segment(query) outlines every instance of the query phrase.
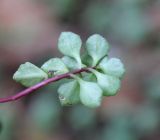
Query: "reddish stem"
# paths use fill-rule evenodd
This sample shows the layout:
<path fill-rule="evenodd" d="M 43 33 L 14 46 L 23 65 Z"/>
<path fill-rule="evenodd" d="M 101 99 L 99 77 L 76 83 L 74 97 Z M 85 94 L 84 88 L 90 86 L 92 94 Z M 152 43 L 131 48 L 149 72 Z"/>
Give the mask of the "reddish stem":
<path fill-rule="evenodd" d="M 60 75 L 58 75 L 52 78 L 50 78 L 39 83 L 24 90 L 18 93 L 17 94 L 10 97 L 4 98 L 0 98 L 0 103 L 11 102 L 9 101 L 14 101 L 27 95 L 40 88 L 52 82 L 54 82 L 65 78 L 69 78 L 70 76 L 70 74 L 78 74 L 82 72 L 89 72 L 88 68 L 81 68 L 83 69 L 76 70 L 72 72 L 67 73 Z"/>

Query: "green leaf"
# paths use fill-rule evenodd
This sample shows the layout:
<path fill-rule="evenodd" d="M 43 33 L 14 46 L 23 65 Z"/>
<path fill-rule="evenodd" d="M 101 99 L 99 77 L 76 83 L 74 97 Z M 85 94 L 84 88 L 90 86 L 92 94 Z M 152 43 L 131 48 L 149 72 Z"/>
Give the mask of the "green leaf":
<path fill-rule="evenodd" d="M 78 64 L 75 59 L 72 58 L 68 56 L 64 56 L 62 59 L 62 60 L 69 69 L 74 70 L 79 68 Z"/>
<path fill-rule="evenodd" d="M 81 59 L 82 57 L 82 63 L 87 65 L 88 66 L 92 66 L 93 61 L 90 55 L 87 55 L 89 54 L 85 51 L 82 55 Z"/>
<path fill-rule="evenodd" d="M 82 64 L 80 56 L 80 51 L 82 43 L 80 36 L 74 33 L 70 32 L 62 32 L 59 38 L 58 43 L 58 48 L 62 54 L 63 53 L 65 55 L 72 57 L 78 62 L 79 66 L 80 69 Z"/>
<path fill-rule="evenodd" d="M 84 104 L 86 106 L 93 108 L 100 106 L 102 98 L 102 94 L 103 92 L 97 83 L 85 81 L 80 78 L 77 76 L 72 74 L 71 77 L 72 77 L 78 81 L 80 85 L 80 99 L 83 105 Z"/>
<path fill-rule="evenodd" d="M 26 64 L 21 64 L 20 66 L 13 76 L 13 79 L 18 82 L 27 87 L 33 86 L 34 85 L 48 78 L 48 75 L 42 70 L 36 66 L 29 62 L 24 63 Z"/>
<path fill-rule="evenodd" d="M 97 34 L 95 34 L 91 36 L 87 39 L 86 44 L 86 48 L 88 52 L 88 54 L 92 57 L 93 61 L 92 67 L 93 66 L 95 66 L 101 58 L 102 58 L 106 55 L 107 55 L 109 48 L 109 46 L 106 40 L 101 36 Z"/>
<path fill-rule="evenodd" d="M 112 96 L 116 95 L 116 94 L 120 88 L 120 82 L 119 78 L 116 78 L 118 77 L 103 74 L 93 69 L 91 71 L 95 74 L 97 78 L 97 82 L 101 88 L 102 88 L 104 92 L 103 93 L 104 96 Z"/>
<path fill-rule="evenodd" d="M 50 77 L 53 75 L 51 74 L 53 71 L 54 75 L 56 75 L 63 74 L 68 72 L 69 71 L 66 66 L 60 58 L 52 58 L 50 59 L 41 66 L 42 69 L 46 72 L 47 72 Z"/>
<path fill-rule="evenodd" d="M 83 104 L 89 107 L 90 107 L 94 108 L 100 106 L 102 98 L 102 91 L 100 87 L 98 86 L 99 85 L 93 82 L 81 81 L 80 84 L 80 99 Z"/>
<path fill-rule="evenodd" d="M 124 65 L 123 64 L 120 59 L 116 58 L 112 58 L 108 60 L 109 59 L 104 58 L 100 63 L 99 66 L 105 74 L 107 74 L 115 76 L 119 78 L 120 78 L 124 75 L 125 71 Z"/>
<path fill-rule="evenodd" d="M 69 82 L 61 85 L 58 90 L 59 96 L 60 101 L 62 105 L 71 105 L 79 103 L 80 100 L 79 95 L 79 85 L 77 81 L 75 80 L 70 82 Z"/>

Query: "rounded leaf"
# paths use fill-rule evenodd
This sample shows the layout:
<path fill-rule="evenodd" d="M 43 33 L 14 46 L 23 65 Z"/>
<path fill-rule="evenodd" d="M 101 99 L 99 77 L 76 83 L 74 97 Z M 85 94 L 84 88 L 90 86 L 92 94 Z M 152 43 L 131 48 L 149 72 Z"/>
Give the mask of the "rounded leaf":
<path fill-rule="evenodd" d="M 81 68 L 81 66 L 80 51 L 82 43 L 80 36 L 74 33 L 70 32 L 62 32 L 59 38 L 58 43 L 58 48 L 62 54 L 63 53 L 65 55 L 75 58 L 75 59 L 78 63 Z"/>
<path fill-rule="evenodd" d="M 100 106 L 102 98 L 102 91 L 100 87 L 98 86 L 99 85 L 93 82 L 81 81 L 80 82 L 80 99 L 82 103 L 86 106 L 94 108 Z"/>
<path fill-rule="evenodd" d="M 79 68 L 78 64 L 76 60 L 68 56 L 64 56 L 62 59 L 62 60 L 65 64 L 67 67 L 68 68 L 72 70 L 77 69 Z"/>
<path fill-rule="evenodd" d="M 91 36 L 87 39 L 86 44 L 86 48 L 88 52 L 88 54 L 92 57 L 93 61 L 92 67 L 93 66 L 95 66 L 101 58 L 102 58 L 106 55 L 108 54 L 109 46 L 106 40 L 101 36 L 97 34 L 95 34 Z"/>
<path fill-rule="evenodd" d="M 92 72 L 96 75 L 97 79 L 97 82 L 99 85 L 103 90 L 103 95 L 106 96 L 113 96 L 117 93 L 120 88 L 120 82 L 119 78 L 116 78 L 118 77 L 103 74 L 95 70 L 92 70 Z"/>
<path fill-rule="evenodd" d="M 60 101 L 62 105 L 71 105 L 79 103 L 80 99 L 79 97 L 79 93 L 80 91 L 78 82 L 75 80 L 67 83 L 62 84 L 59 88 L 58 90 L 59 96 Z"/>
<path fill-rule="evenodd" d="M 104 58 L 100 63 L 99 66 L 105 74 L 107 74 L 115 76 L 120 78 L 124 75 L 125 71 L 124 65 L 123 64 L 120 59 L 116 58 L 113 58 L 109 59 L 109 60 Z"/>
<path fill-rule="evenodd" d="M 52 58 L 50 59 L 41 66 L 42 69 L 50 75 L 51 78 L 53 72 L 54 76 L 55 75 L 63 74 L 69 72 L 69 71 L 66 66 L 60 58 Z"/>
<path fill-rule="evenodd" d="M 36 66 L 29 62 L 24 63 L 26 64 L 21 64 L 20 66 L 13 76 L 13 79 L 18 82 L 27 87 L 33 86 L 34 85 L 48 78 L 48 75 L 42 70 Z"/>

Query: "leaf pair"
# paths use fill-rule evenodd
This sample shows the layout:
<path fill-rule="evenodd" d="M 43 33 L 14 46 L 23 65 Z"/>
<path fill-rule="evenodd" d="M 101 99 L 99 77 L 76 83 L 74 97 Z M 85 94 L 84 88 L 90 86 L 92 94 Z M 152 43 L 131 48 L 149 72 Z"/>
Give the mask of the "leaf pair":
<path fill-rule="evenodd" d="M 106 96 L 111 96 L 115 95 L 118 91 L 120 87 L 120 80 L 116 77 L 101 73 L 93 69 L 90 69 L 90 71 L 91 71 L 95 74 L 97 78 L 97 82 L 99 86 L 100 86 L 103 91 L 103 95 Z"/>
<path fill-rule="evenodd" d="M 58 43 L 58 47 L 61 53 L 63 53 L 65 56 L 61 59 L 71 68 L 81 68 L 85 66 L 86 65 L 82 64 L 82 61 L 85 61 L 86 64 L 90 64 L 91 59 L 90 58 L 91 56 L 92 60 L 92 66 L 96 66 L 99 61 L 105 56 L 108 55 L 109 46 L 106 40 L 101 36 L 97 34 L 95 34 L 89 37 L 86 42 L 85 49 L 87 50 L 87 54 L 85 51 L 86 56 L 83 57 L 83 60 L 81 60 L 80 52 L 82 44 L 81 38 L 78 35 L 71 32 L 65 32 L 61 33 Z M 72 59 L 73 58 L 75 59 Z M 75 60 L 77 61 L 74 61 Z"/>
<path fill-rule="evenodd" d="M 116 95 L 116 94 L 120 88 L 121 81 L 120 80 L 124 74 L 125 71 L 124 66 L 121 61 L 117 58 L 112 58 L 108 60 L 108 57 L 104 57 L 100 63 L 98 67 L 103 71 L 103 73 L 99 72 L 98 71 L 94 69 L 90 69 L 91 72 L 94 73 L 97 79 L 97 82 L 102 89 L 103 91 L 103 95 L 106 96 L 112 96 Z"/>
<path fill-rule="evenodd" d="M 76 79 L 68 83 L 66 83 L 60 86 L 58 90 L 61 104 L 64 105 L 69 105 L 79 103 L 81 101 L 85 106 L 92 107 L 96 107 L 100 106 L 102 97 L 102 91 L 100 87 L 99 87 L 97 83 L 85 81 L 79 78 L 78 76 L 72 75 L 72 77 Z"/>
<path fill-rule="evenodd" d="M 21 64 L 19 68 L 16 72 L 13 77 L 13 79 L 25 86 L 28 87 L 32 86 L 48 78 L 49 77 L 53 77 L 55 75 L 63 74 L 69 71 L 68 69 L 61 59 L 57 58 L 51 58 L 51 59 L 44 63 L 41 68 L 39 68 L 31 63 L 29 62 L 24 63 L 26 64 Z"/>

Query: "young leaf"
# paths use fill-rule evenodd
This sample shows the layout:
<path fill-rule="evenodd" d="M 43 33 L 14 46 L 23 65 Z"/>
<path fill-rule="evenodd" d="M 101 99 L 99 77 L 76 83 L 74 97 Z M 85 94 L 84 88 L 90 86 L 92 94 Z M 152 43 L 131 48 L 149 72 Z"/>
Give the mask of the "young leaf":
<path fill-rule="evenodd" d="M 88 66 L 92 66 L 93 61 L 90 55 L 89 56 L 87 52 L 84 52 L 81 57 L 82 59 L 82 63 L 87 65 Z"/>
<path fill-rule="evenodd" d="M 103 74 L 93 69 L 90 70 L 95 74 L 97 78 L 97 82 L 101 88 L 102 88 L 104 92 L 103 93 L 104 96 L 113 96 L 117 93 L 120 88 L 120 81 L 117 77 Z"/>
<path fill-rule="evenodd" d="M 53 71 L 54 75 L 56 75 L 63 74 L 68 72 L 69 71 L 66 66 L 60 58 L 52 58 L 50 59 L 41 66 L 42 69 L 46 72 L 47 72 L 50 77 L 53 75 L 51 74 Z"/>
<path fill-rule="evenodd" d="M 78 69 L 79 68 L 78 64 L 76 60 L 68 56 L 64 56 L 63 58 L 62 56 L 62 60 L 67 67 L 72 70 Z"/>
<path fill-rule="evenodd" d="M 77 81 L 75 80 L 70 82 L 69 82 L 61 85 L 58 90 L 59 96 L 60 101 L 62 105 L 71 105 L 79 103 L 80 100 L 79 95 L 79 85 Z"/>
<path fill-rule="evenodd" d="M 89 107 L 94 107 L 92 108 L 100 106 L 102 97 L 102 91 L 100 87 L 98 86 L 99 85 L 93 82 L 81 81 L 80 84 L 80 99 L 83 104 Z"/>
<path fill-rule="evenodd" d="M 48 75 L 42 70 L 36 66 L 29 62 L 24 63 L 26 64 L 21 64 L 20 66 L 13 76 L 13 79 L 18 82 L 19 82 L 23 85 L 27 87 L 33 86 L 34 85 L 48 78 Z"/>
<path fill-rule="evenodd" d="M 107 55 L 109 48 L 109 46 L 106 40 L 101 36 L 97 34 L 95 34 L 91 36 L 87 39 L 86 44 L 86 48 L 88 52 L 88 54 L 92 57 L 93 61 L 92 67 L 93 66 L 95 66 L 101 58 L 102 58 L 106 55 Z"/>
<path fill-rule="evenodd" d="M 124 75 L 125 71 L 124 65 L 123 64 L 120 59 L 116 58 L 114 58 L 108 59 L 110 60 L 104 58 L 100 63 L 99 66 L 105 74 L 107 74 L 115 76 L 119 78 L 120 78 Z"/>
<path fill-rule="evenodd" d="M 74 78 L 79 82 L 80 86 L 80 99 L 83 105 L 84 104 L 86 106 L 93 108 L 100 106 L 102 98 L 102 94 L 103 92 L 99 86 L 99 85 L 93 82 L 91 82 L 85 81 L 81 79 L 77 76 L 73 75 L 70 75 Z"/>
<path fill-rule="evenodd" d="M 78 62 L 79 66 L 80 69 L 82 64 L 80 56 L 80 51 L 82 43 L 80 36 L 74 33 L 70 32 L 62 32 L 59 38 L 58 43 L 58 48 L 62 54 L 63 53 L 65 55 L 72 57 Z"/>

